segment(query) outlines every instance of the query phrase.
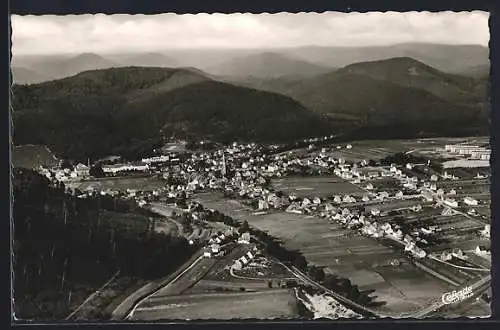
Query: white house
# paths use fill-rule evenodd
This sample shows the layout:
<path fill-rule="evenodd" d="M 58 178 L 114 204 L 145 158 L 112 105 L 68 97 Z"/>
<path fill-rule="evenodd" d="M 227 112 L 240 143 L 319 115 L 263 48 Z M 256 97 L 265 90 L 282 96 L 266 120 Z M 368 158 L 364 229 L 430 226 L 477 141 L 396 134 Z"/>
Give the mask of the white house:
<path fill-rule="evenodd" d="M 76 172 L 78 176 L 88 176 L 90 168 L 87 166 L 83 164 L 79 163 L 80 164 L 77 164 L 75 168 L 75 172 Z"/>
<path fill-rule="evenodd" d="M 463 201 L 464 203 L 470 206 L 476 206 L 478 205 L 478 201 L 475 199 L 471 197 L 468 196 L 463 199 Z"/>
<path fill-rule="evenodd" d="M 243 233 L 242 233 L 238 240 L 238 243 L 243 244 L 249 244 L 250 242 L 250 233 L 246 232 L 245 232 Z"/>
<path fill-rule="evenodd" d="M 380 210 L 377 208 L 372 208 L 370 211 L 371 214 L 375 216 L 381 215 L 380 214 Z"/>
<path fill-rule="evenodd" d="M 436 181 L 438 180 L 438 176 L 437 176 L 433 174 L 433 176 L 432 174 L 430 180 L 435 182 Z"/>
<path fill-rule="evenodd" d="M 445 204 L 451 207 L 458 207 L 458 202 L 456 200 L 452 199 L 447 199 L 444 201 L 444 205 Z"/>
<path fill-rule="evenodd" d="M 258 209 L 261 210 L 265 210 L 269 209 L 269 205 L 267 201 L 260 199 L 259 198 L 258 205 Z"/>

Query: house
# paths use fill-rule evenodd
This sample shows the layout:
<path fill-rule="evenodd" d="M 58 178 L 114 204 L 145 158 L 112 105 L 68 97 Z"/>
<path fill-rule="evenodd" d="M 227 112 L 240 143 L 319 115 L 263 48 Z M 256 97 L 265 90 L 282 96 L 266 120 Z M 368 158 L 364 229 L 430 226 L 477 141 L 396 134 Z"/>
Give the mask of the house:
<path fill-rule="evenodd" d="M 371 199 L 367 196 L 369 195 L 363 195 L 362 200 L 363 202 L 367 202 Z"/>
<path fill-rule="evenodd" d="M 343 199 L 343 202 L 346 203 L 350 203 L 351 201 L 351 196 L 347 195 L 345 195 Z"/>
<path fill-rule="evenodd" d="M 467 257 L 461 249 L 453 249 L 451 255 L 452 253 L 452 256 L 457 258 L 460 259 L 464 260 L 468 258 Z"/>
<path fill-rule="evenodd" d="M 210 258 L 212 255 L 210 251 L 206 251 L 203 253 L 203 257 Z"/>
<path fill-rule="evenodd" d="M 452 216 L 453 214 L 453 212 L 451 208 L 449 207 L 445 207 L 442 212 L 441 215 L 446 216 Z"/>
<path fill-rule="evenodd" d="M 381 191 L 383 192 L 380 192 L 378 196 L 380 199 L 389 198 L 389 193 L 385 191 Z"/>
<path fill-rule="evenodd" d="M 451 189 L 449 192 L 449 195 L 456 195 L 457 193 L 455 189 Z"/>
<path fill-rule="evenodd" d="M 458 207 L 458 202 L 456 200 L 448 198 L 449 199 L 445 199 L 444 204 L 451 207 Z"/>
<path fill-rule="evenodd" d="M 482 246 L 477 246 L 475 250 L 475 254 L 482 256 L 486 256 L 491 254 L 491 253 L 486 247 Z"/>
<path fill-rule="evenodd" d="M 260 199 L 259 198 L 258 205 L 258 209 L 261 210 L 265 210 L 269 209 L 269 205 L 267 201 Z"/>
<path fill-rule="evenodd" d="M 404 195 L 402 191 L 398 191 L 395 195 L 396 198 L 401 199 L 405 196 Z"/>
<path fill-rule="evenodd" d="M 301 205 L 303 207 L 305 207 L 313 203 L 311 202 L 307 197 L 303 199 Z"/>
<path fill-rule="evenodd" d="M 347 144 L 346 147 L 346 149 L 352 149 L 352 145 L 351 144 Z"/>
<path fill-rule="evenodd" d="M 238 259 L 243 263 L 241 264 L 246 265 L 249 261 L 246 256 L 243 256 Z"/>
<path fill-rule="evenodd" d="M 377 208 L 371 208 L 370 212 L 373 216 L 377 216 L 380 215 L 380 210 Z"/>
<path fill-rule="evenodd" d="M 464 203 L 470 206 L 477 206 L 479 204 L 477 200 L 471 197 L 468 196 L 463 199 L 463 201 Z"/>
<path fill-rule="evenodd" d="M 332 212 L 336 211 L 336 208 L 330 203 L 326 203 L 325 206 L 325 211 L 328 212 Z"/>
<path fill-rule="evenodd" d="M 214 243 L 216 244 L 212 244 L 211 247 L 211 252 L 215 254 L 220 252 L 220 244 Z"/>
<path fill-rule="evenodd" d="M 313 200 L 313 203 L 317 205 L 321 204 L 321 199 L 319 197 L 315 197 Z"/>
<path fill-rule="evenodd" d="M 412 164 L 408 163 L 407 162 L 406 167 L 408 170 L 412 170 L 413 166 Z"/>
<path fill-rule="evenodd" d="M 250 242 L 250 233 L 246 232 L 245 232 L 241 234 L 238 240 L 238 243 L 243 244 L 249 244 Z"/>
<path fill-rule="evenodd" d="M 293 202 L 286 208 L 285 212 L 292 213 L 301 214 L 303 213 L 301 209 L 300 211 L 300 206 L 297 202 Z"/>
<path fill-rule="evenodd" d="M 236 260 L 232 267 L 233 268 L 237 270 L 238 270 L 242 269 L 243 265 L 244 264 L 240 261 L 242 260 L 237 259 L 239 260 Z"/>
<path fill-rule="evenodd" d="M 433 174 L 433 176 L 432 174 L 430 180 L 435 182 L 436 181 L 438 180 L 438 176 Z"/>
<path fill-rule="evenodd" d="M 491 227 L 488 223 L 480 233 L 483 237 L 490 238 L 490 229 Z"/>
<path fill-rule="evenodd" d="M 337 203 L 341 203 L 342 201 L 341 196 L 337 195 L 334 197 L 334 202 Z"/>
<path fill-rule="evenodd" d="M 83 164 L 80 163 L 76 165 L 75 170 L 75 171 L 77 175 L 82 177 L 90 175 L 89 174 L 90 168 L 87 166 Z"/>
<path fill-rule="evenodd" d="M 438 196 L 443 196 L 444 194 L 444 190 L 440 188 L 440 189 L 437 190 L 436 193 Z"/>

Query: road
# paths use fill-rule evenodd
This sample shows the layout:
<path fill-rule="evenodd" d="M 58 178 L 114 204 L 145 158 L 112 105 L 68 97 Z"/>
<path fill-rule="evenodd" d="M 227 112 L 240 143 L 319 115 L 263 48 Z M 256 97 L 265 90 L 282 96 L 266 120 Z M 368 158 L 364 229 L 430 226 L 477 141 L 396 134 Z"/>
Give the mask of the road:
<path fill-rule="evenodd" d="M 167 283 L 159 287 L 151 293 L 134 305 L 132 309 L 127 316 L 126 319 L 133 320 L 135 313 L 136 315 L 144 305 L 154 305 L 157 301 L 169 296 L 177 296 L 183 294 L 184 292 L 192 287 L 206 276 L 209 271 L 218 263 L 219 259 L 215 258 L 206 258 L 202 256 L 203 251 L 200 251 L 197 258 L 189 265 L 184 268 L 177 276 Z"/>
<path fill-rule="evenodd" d="M 490 287 L 491 279 L 491 275 L 487 275 L 474 283 L 470 286 L 472 290 L 472 294 L 470 297 L 463 300 L 453 305 L 457 305 L 462 304 L 468 302 L 472 299 L 476 298 L 477 296 L 485 291 Z M 438 301 L 423 309 L 413 314 L 406 316 L 407 317 L 418 318 L 422 318 L 434 312 L 435 312 L 444 307 L 447 306 L 440 298 Z"/>
<path fill-rule="evenodd" d="M 173 280 L 162 286 L 154 291 L 134 305 L 132 309 L 126 317 L 127 320 L 133 320 L 137 308 L 144 304 L 154 300 L 157 297 L 172 295 L 178 295 L 189 288 L 201 279 L 206 273 L 207 269 L 210 269 L 214 262 L 214 259 L 203 258 L 203 256 L 199 256 L 196 260 L 173 279 Z"/>
<path fill-rule="evenodd" d="M 294 266 L 289 267 L 285 264 L 281 264 L 285 267 L 291 272 L 299 279 L 305 283 L 322 290 L 328 293 L 346 306 L 350 308 L 354 311 L 365 316 L 376 318 L 383 316 L 376 312 L 371 310 L 348 299 L 334 292 L 320 284 L 314 281 L 307 276 Z"/>
<path fill-rule="evenodd" d="M 104 289 L 118 277 L 120 273 L 119 269 L 109 280 L 98 289 L 94 292 L 81 304 L 69 315 L 67 316 L 65 320 L 67 320 L 71 319 L 75 315 L 89 302 L 95 297 L 101 293 Z"/>

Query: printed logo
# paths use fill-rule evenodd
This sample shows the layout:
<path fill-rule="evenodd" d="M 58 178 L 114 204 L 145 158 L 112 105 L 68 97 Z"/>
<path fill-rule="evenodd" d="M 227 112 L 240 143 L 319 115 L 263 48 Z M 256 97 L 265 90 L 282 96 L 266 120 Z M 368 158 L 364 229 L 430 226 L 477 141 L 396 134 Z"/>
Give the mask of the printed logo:
<path fill-rule="evenodd" d="M 455 290 L 451 292 L 443 294 L 442 298 L 442 302 L 445 304 L 452 304 L 466 299 L 473 295 L 473 292 L 472 287 L 466 287 L 459 291 Z"/>

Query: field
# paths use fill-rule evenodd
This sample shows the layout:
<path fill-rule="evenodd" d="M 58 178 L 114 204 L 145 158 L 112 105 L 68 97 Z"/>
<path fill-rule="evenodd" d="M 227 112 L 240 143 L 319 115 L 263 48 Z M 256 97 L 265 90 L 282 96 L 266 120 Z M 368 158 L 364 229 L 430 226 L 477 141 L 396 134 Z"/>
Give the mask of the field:
<path fill-rule="evenodd" d="M 219 293 L 196 295 L 186 295 L 171 297 L 163 297 L 151 304 L 146 304 L 136 311 L 134 315 L 134 320 L 156 320 L 160 319 L 179 320 L 190 320 L 213 319 L 223 320 L 236 319 L 275 319 L 294 318 L 298 316 L 295 311 L 295 299 L 288 290 L 280 289 L 276 289 L 257 292 Z"/>
<path fill-rule="evenodd" d="M 128 233 L 133 234 L 142 233 L 147 231 L 150 224 L 150 219 L 142 215 L 130 213 L 119 213 L 108 211 L 102 211 L 100 215 L 100 221 L 110 228 L 120 228 Z"/>
<path fill-rule="evenodd" d="M 294 297 L 289 290 L 275 285 L 270 288 L 266 279 L 247 278 L 243 276 L 233 276 L 229 269 L 233 262 L 251 249 L 251 245 L 242 245 L 236 244 L 230 249 L 228 254 L 223 257 L 201 258 L 184 271 L 181 277 L 171 282 L 151 296 L 136 309 L 133 316 L 134 320 L 147 320 L 226 319 L 239 318 L 247 319 L 251 318 L 262 319 L 285 318 L 294 318 L 298 316 L 297 304 Z M 283 277 L 284 270 L 279 268 L 280 273 Z"/>
<path fill-rule="evenodd" d="M 81 191 L 91 188 L 98 190 L 103 190 L 110 189 L 115 190 L 124 191 L 128 189 L 133 189 L 145 191 L 150 191 L 159 188 L 164 187 L 165 183 L 161 180 L 155 177 L 118 177 L 114 178 L 107 178 L 90 180 L 86 181 L 74 182 L 68 183 L 68 186 L 80 189 Z"/>
<path fill-rule="evenodd" d="M 272 183 L 276 190 L 279 190 L 287 194 L 293 193 L 300 197 L 310 196 L 314 197 L 315 196 L 322 197 L 331 196 L 337 194 L 354 194 L 363 192 L 363 190 L 339 177 L 332 175 L 333 176 L 307 177 L 287 177 L 273 180 Z"/>
<path fill-rule="evenodd" d="M 47 147 L 38 145 L 23 145 L 13 147 L 12 152 L 12 162 L 14 167 L 27 168 L 29 169 L 37 167 L 41 165 L 45 167 L 50 167 L 57 166 L 59 162 L 55 156 Z"/>
<path fill-rule="evenodd" d="M 359 283 L 353 282 L 363 290 L 374 289 L 378 301 L 387 303 L 378 308 L 382 311 L 397 314 L 422 305 L 449 289 L 447 284 L 429 276 L 425 273 L 409 264 L 401 265 L 404 256 L 372 239 L 361 236 L 355 232 L 341 228 L 340 225 L 315 217 L 284 213 L 273 213 L 260 216 L 254 215 L 233 203 L 229 203 L 221 197 L 214 194 L 199 194 L 198 199 L 205 205 L 240 220 L 247 220 L 251 226 L 267 232 L 271 235 L 280 239 L 288 249 L 301 251 L 308 261 L 320 266 L 327 267 L 328 271 L 343 277 L 358 279 Z M 411 280 L 400 280 L 409 276 Z M 398 261 L 392 267 L 393 261 Z"/>

